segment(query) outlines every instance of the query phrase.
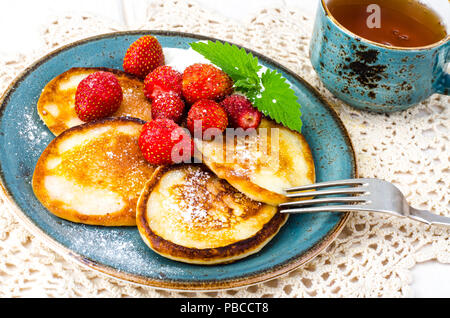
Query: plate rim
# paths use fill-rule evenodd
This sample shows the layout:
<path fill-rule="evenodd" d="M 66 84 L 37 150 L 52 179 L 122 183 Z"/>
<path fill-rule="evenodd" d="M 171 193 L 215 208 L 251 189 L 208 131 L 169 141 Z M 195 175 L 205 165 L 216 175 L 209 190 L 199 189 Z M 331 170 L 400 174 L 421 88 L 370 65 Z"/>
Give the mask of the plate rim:
<path fill-rule="evenodd" d="M 18 205 L 7 187 L 4 179 L 2 163 L 0 161 L 0 197 L 5 203 L 7 210 L 19 219 L 28 231 L 49 246 L 57 253 L 84 267 L 113 278 L 137 285 L 169 290 L 192 291 L 217 291 L 253 285 L 280 277 L 304 265 L 313 259 L 330 245 L 340 233 L 349 219 L 350 212 L 343 213 L 339 222 L 323 237 L 319 241 L 309 248 L 299 257 L 294 257 L 272 268 L 242 276 L 217 281 L 212 279 L 204 281 L 178 281 L 166 279 L 156 279 L 137 274 L 126 273 L 107 265 L 94 261 L 71 250 L 59 242 L 37 226 L 22 210 Z M 84 38 L 64 45 L 44 55 L 30 64 L 16 76 L 6 89 L 0 99 L 0 119 L 3 114 L 5 104 L 16 87 L 36 68 L 54 56 L 70 48 L 89 42 L 118 36 L 135 35 L 149 35 L 192 38 L 199 40 L 221 41 L 233 44 L 251 53 L 259 59 L 273 65 L 298 81 L 325 106 L 343 134 L 344 139 L 352 158 L 351 163 L 353 177 L 357 177 L 358 171 L 355 151 L 347 129 L 329 101 L 328 101 L 310 84 L 306 80 L 278 62 L 256 51 L 226 40 L 208 36 L 185 32 L 161 30 L 131 30 L 105 33 Z"/>

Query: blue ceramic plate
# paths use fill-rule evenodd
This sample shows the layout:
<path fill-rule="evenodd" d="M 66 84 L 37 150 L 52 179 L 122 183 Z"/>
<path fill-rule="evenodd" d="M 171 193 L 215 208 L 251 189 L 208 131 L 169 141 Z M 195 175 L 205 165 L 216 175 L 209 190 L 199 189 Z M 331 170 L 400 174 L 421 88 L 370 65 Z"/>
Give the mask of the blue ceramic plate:
<path fill-rule="evenodd" d="M 345 213 L 329 213 L 292 215 L 276 237 L 258 253 L 232 264 L 216 266 L 206 266 L 190 265 L 169 260 L 154 253 L 142 241 L 136 228 L 91 226 L 73 223 L 56 217 L 47 211 L 34 196 L 31 185 L 31 181 L 35 165 L 40 155 L 54 137 L 39 118 L 36 105 L 42 89 L 51 79 L 72 67 L 105 67 L 122 69 L 122 60 L 127 49 L 131 43 L 144 34 L 154 34 L 164 47 L 188 48 L 190 42 L 211 38 L 190 34 L 156 31 L 140 31 L 107 34 L 83 40 L 66 46 L 44 57 L 25 70 L 12 84 L 1 100 L 0 117 L 0 183 L 15 212 L 35 235 L 42 238 L 58 251 L 91 268 L 120 279 L 162 288 L 192 290 L 214 290 L 249 285 L 276 277 L 305 264 L 330 244 L 342 229 L 349 215 Z M 318 181 L 352 178 L 356 175 L 355 157 L 348 134 L 336 114 L 320 95 L 301 78 L 277 63 L 253 51 L 263 65 L 280 71 L 292 85 L 302 107 L 303 131 L 313 153 Z"/>

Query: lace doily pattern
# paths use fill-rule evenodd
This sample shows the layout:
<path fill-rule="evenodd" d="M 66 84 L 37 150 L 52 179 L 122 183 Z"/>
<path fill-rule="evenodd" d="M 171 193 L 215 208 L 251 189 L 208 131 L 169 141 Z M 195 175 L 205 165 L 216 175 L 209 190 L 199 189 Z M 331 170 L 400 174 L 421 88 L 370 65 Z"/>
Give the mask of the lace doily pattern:
<path fill-rule="evenodd" d="M 26 296 L 91 297 L 268 297 L 399 297 L 412 296 L 410 269 L 417 263 L 435 259 L 443 263 L 450 263 L 450 230 L 439 227 L 432 227 L 411 221 L 371 214 L 354 214 L 338 238 L 323 252 L 305 266 L 277 279 L 249 287 L 217 292 L 170 292 L 119 281 L 78 265 L 52 251 L 38 238 L 29 233 L 25 229 L 8 210 L 8 206 L 0 200 L 0 297 Z M 271 57 L 303 77 L 324 95 L 339 114 L 350 134 L 355 148 L 360 176 L 380 178 L 393 182 L 402 190 L 410 204 L 444 215 L 450 215 L 450 151 L 449 147 L 450 97 L 436 95 L 408 111 L 388 115 L 368 113 L 353 109 L 336 99 L 319 81 L 308 59 L 309 40 L 312 32 L 313 18 L 293 9 L 283 8 L 268 8 L 260 11 L 245 23 L 240 24 L 207 11 L 191 1 L 159 0 L 149 2 L 145 22 L 138 28 L 181 31 L 202 34 L 237 43 Z M 0 90 L 4 91 L 15 76 L 34 59 L 59 46 L 92 35 L 127 29 L 127 26 L 90 15 L 54 17 L 42 30 L 42 45 L 28 56 L 0 57 Z"/>

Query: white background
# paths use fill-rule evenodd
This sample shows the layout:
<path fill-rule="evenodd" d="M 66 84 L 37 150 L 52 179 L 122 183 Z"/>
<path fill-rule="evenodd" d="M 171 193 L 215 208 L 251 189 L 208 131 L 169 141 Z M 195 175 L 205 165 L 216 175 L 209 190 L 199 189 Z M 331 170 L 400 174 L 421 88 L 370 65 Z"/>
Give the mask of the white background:
<path fill-rule="evenodd" d="M 145 12 L 147 0 L 78 0 L 74 1 L 48 0 L 0 0 L 0 53 L 14 54 L 18 53 L 25 54 L 39 45 L 39 28 L 48 17 L 68 13 L 89 13 L 117 21 L 122 24 L 139 25 L 139 20 Z M 222 1 L 202 0 L 194 0 L 201 4 L 207 9 L 212 10 L 226 17 L 242 21 L 264 7 L 284 5 L 301 9 L 312 16 L 316 9 L 318 0 L 226 0 Z M 413 279 L 411 285 L 417 297 L 450 297 L 450 264 L 445 265 L 435 262 L 419 263 L 412 269 Z"/>

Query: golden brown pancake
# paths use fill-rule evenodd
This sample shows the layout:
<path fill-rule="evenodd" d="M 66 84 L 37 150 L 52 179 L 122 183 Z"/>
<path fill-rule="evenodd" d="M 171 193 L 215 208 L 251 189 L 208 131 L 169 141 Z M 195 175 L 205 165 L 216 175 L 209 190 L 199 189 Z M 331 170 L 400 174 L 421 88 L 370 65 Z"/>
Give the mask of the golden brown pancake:
<path fill-rule="evenodd" d="M 38 161 L 34 172 L 32 184 L 35 195 L 50 212 L 61 218 L 75 222 L 88 224 L 110 226 L 131 226 L 136 224 L 136 207 L 139 196 L 144 186 L 153 174 L 156 168 L 146 162 L 138 146 L 138 139 L 143 124 L 142 120 L 127 118 L 113 118 L 96 121 L 71 128 L 54 139 L 44 151 Z"/>
<path fill-rule="evenodd" d="M 149 247 L 157 253 L 165 257 L 178 261 L 189 263 L 206 265 L 232 262 L 257 252 L 273 238 L 287 219 L 287 214 L 280 214 L 277 207 L 272 206 L 252 200 L 236 190 L 226 181 L 218 178 L 203 165 L 178 165 L 158 169 L 145 187 L 140 197 L 137 208 L 137 225 L 142 238 Z"/>
<path fill-rule="evenodd" d="M 143 82 L 138 78 L 119 70 L 106 68 L 83 68 L 72 68 L 51 80 L 45 87 L 42 92 L 37 104 L 38 113 L 51 132 L 58 135 L 69 128 L 85 123 L 78 118 L 75 109 L 75 94 L 79 82 L 92 73 L 99 71 L 106 71 L 115 74 L 122 88 L 123 94 L 123 100 L 119 109 L 112 117 L 132 117 L 141 119 L 145 121 L 151 120 L 151 103 L 145 96 L 143 92 Z"/>
<path fill-rule="evenodd" d="M 272 205 L 276 205 L 288 201 L 283 189 L 314 183 L 315 181 L 315 171 L 313 158 L 309 147 L 303 135 L 293 131 L 270 120 L 264 118 L 256 131 L 252 134 L 248 133 L 246 137 L 222 138 L 212 138 L 212 141 L 201 141 L 196 139 L 195 143 L 202 155 L 203 162 L 220 178 L 227 180 L 232 186 L 254 200 Z"/>

